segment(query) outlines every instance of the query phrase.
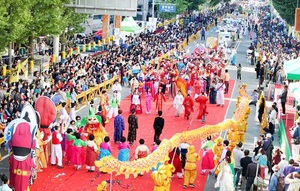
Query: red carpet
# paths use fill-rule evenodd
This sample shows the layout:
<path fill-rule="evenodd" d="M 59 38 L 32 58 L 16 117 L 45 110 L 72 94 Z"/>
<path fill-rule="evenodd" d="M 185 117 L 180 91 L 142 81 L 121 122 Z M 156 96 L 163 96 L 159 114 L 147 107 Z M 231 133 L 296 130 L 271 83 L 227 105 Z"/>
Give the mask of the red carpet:
<path fill-rule="evenodd" d="M 84 168 L 78 171 L 75 170 L 72 165 L 65 165 L 65 169 L 58 169 L 55 167 L 50 166 L 42 172 L 38 173 L 38 177 L 31 189 L 33 191 L 42 191 L 67 190 L 71 187 L 73 191 L 92 191 L 96 190 L 96 187 L 101 181 L 110 179 L 110 174 L 102 174 L 97 172 L 93 173 L 88 173 Z M 179 133 L 184 131 L 198 128 L 202 126 L 201 120 L 196 120 L 198 104 L 196 103 L 194 108 L 195 112 L 191 115 L 189 120 L 183 118 L 183 114 L 179 117 L 175 117 L 175 109 L 173 106 L 173 99 L 167 99 L 167 101 L 163 107 L 163 116 L 165 120 L 165 127 L 161 136 L 161 139 L 170 139 L 175 133 Z M 123 176 L 112 176 L 113 178 L 112 190 L 115 191 L 123 190 L 138 191 L 153 191 L 153 183 L 150 177 L 150 173 L 145 173 L 145 175 L 136 179 L 132 178 L 126 180 Z M 138 115 L 139 127 L 137 134 L 137 141 L 141 138 L 145 139 L 147 146 L 148 144 L 150 151 L 152 147 L 154 132 L 152 127 L 155 116 L 156 118 L 155 109 L 155 103 L 152 104 L 152 113 L 147 115 L 145 112 L 145 100 L 142 98 L 143 114 Z M 208 113 L 205 124 L 215 124 L 223 121 L 229 104 L 229 100 L 225 100 L 225 105 L 223 108 L 208 104 Z M 197 164 L 197 170 L 198 174 L 195 183 L 195 190 L 203 191 L 206 183 L 207 175 L 201 175 L 201 160 Z M 121 102 L 121 108 L 123 111 L 123 116 L 126 122 L 126 126 L 124 134 L 127 138 L 127 126 L 128 128 L 127 119 L 129 113 L 130 95 Z M 173 177 L 171 186 L 171 190 L 183 190 L 183 179 L 179 179 L 175 176 Z M 106 129 L 111 137 L 113 137 L 113 120 L 111 120 L 107 126 Z M 235 81 L 231 79 L 229 93 L 224 97 L 230 98 Z M 114 144 L 112 139 L 111 143 L 113 148 L 113 156 L 117 156 L 118 151 L 117 148 L 117 144 Z M 201 142 L 199 141 L 193 143 L 198 151 L 200 150 Z M 135 147 L 132 147 L 131 154 L 134 154 Z M 66 174 L 58 177 L 57 176 L 62 173 Z M 202 151 L 200 151 L 200 156 L 202 156 Z"/>

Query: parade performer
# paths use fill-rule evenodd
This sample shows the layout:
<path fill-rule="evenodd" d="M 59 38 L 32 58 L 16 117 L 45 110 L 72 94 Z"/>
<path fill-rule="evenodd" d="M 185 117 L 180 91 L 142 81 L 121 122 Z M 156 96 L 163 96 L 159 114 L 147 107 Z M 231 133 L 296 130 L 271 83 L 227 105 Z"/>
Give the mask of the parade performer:
<path fill-rule="evenodd" d="M 135 155 L 135 159 L 145 158 L 146 157 L 150 154 L 150 150 L 149 149 L 145 144 L 145 143 L 144 139 L 140 139 L 139 142 L 140 145 L 137 146 L 135 152 L 134 157 Z M 142 176 L 143 174 L 143 172 L 140 172 L 139 175 Z"/>
<path fill-rule="evenodd" d="M 200 161 L 200 157 L 195 151 L 195 147 L 192 145 L 188 147 L 188 151 L 186 155 L 186 163 L 184 169 L 184 183 L 183 188 L 186 188 L 187 186 L 191 187 L 195 187 L 194 185 L 194 181 L 195 181 L 197 174 L 196 163 L 199 159 Z"/>
<path fill-rule="evenodd" d="M 205 174 L 205 171 L 208 170 L 209 170 L 211 174 L 213 170 L 215 165 L 214 164 L 214 152 L 213 154 L 212 150 L 214 143 L 211 139 L 211 136 L 208 136 L 207 139 L 207 141 L 203 144 L 201 148 L 205 151 L 203 152 L 202 165 L 202 170 L 201 174 Z"/>
<path fill-rule="evenodd" d="M 215 169 L 216 167 L 215 171 L 215 175 L 217 175 L 220 171 L 219 162 L 222 154 L 223 146 L 223 139 L 220 137 L 219 136 L 216 140 L 215 138 L 215 142 L 213 146 L 212 151 L 214 154 L 214 159 Z"/>
<path fill-rule="evenodd" d="M 135 109 L 137 115 L 138 114 L 142 114 L 141 98 L 140 94 L 136 88 L 134 91 L 134 92 L 131 97 L 131 104 L 129 112 L 130 111 L 133 109 Z"/>
<path fill-rule="evenodd" d="M 45 141 L 48 143 L 44 145 L 44 150 L 47 162 L 50 154 L 51 150 L 50 142 L 51 136 L 50 128 L 49 127 L 52 122 L 56 119 L 57 112 L 56 111 L 56 107 L 53 101 L 49 98 L 45 96 L 42 96 L 38 98 L 35 104 L 35 109 L 38 114 L 39 114 L 40 118 L 40 125 L 39 129 L 42 134 L 42 131 L 44 135 L 43 137 L 43 141 Z"/>
<path fill-rule="evenodd" d="M 87 144 L 86 155 L 86 161 L 85 159 L 86 168 L 88 171 L 89 172 L 94 172 L 95 170 L 95 161 L 97 160 L 98 152 L 97 154 L 98 149 L 96 143 L 94 141 L 94 136 L 92 133 L 89 137 L 89 140 L 85 143 Z"/>
<path fill-rule="evenodd" d="M 100 145 L 100 154 L 98 158 L 98 160 L 99 160 L 107 156 L 111 156 L 112 150 L 110 143 L 109 144 L 110 139 L 107 135 L 104 139 L 104 143 L 103 141 Z"/>
<path fill-rule="evenodd" d="M 44 151 L 44 145 L 48 143 L 45 141 L 43 141 L 43 137 L 44 135 L 42 132 L 41 134 L 39 130 L 37 130 L 36 138 L 37 142 L 36 152 L 37 164 L 37 171 L 40 172 L 42 171 L 42 168 L 47 168 L 47 162 Z"/>
<path fill-rule="evenodd" d="M 64 168 L 62 162 L 63 153 L 62 152 L 62 147 L 61 143 L 63 139 L 61 133 L 59 131 L 59 127 L 55 122 L 53 129 L 54 127 L 54 131 L 52 133 L 52 139 L 51 156 L 51 165 L 54 166 L 56 165 L 56 159 L 57 161 L 58 168 Z"/>
<path fill-rule="evenodd" d="M 188 95 L 184 98 L 183 105 L 185 110 L 184 115 L 185 118 L 189 119 L 190 115 L 194 110 L 193 109 L 194 103 L 193 98 L 189 95 L 191 94 L 186 94 Z"/>
<path fill-rule="evenodd" d="M 170 161 L 169 157 L 165 157 L 164 162 L 163 164 L 158 167 L 158 169 L 151 174 L 151 178 L 154 182 L 154 187 L 153 191 L 170 191 L 171 181 L 172 175 L 175 169 L 173 165 L 168 163 L 169 159 Z"/>
<path fill-rule="evenodd" d="M 195 101 L 199 103 L 199 110 L 198 112 L 197 119 L 201 119 L 202 121 L 203 124 L 205 121 L 206 114 L 208 113 L 206 109 L 207 109 L 207 105 L 206 104 L 208 100 L 208 99 L 204 92 L 202 92 L 200 96 L 196 97 Z"/>
<path fill-rule="evenodd" d="M 86 117 L 81 120 L 81 126 L 84 126 L 82 134 L 83 133 L 87 133 L 86 138 L 89 137 L 90 134 L 93 134 L 95 137 L 95 141 L 97 145 L 100 145 L 101 142 L 103 142 L 104 137 L 108 135 L 108 134 L 101 124 L 101 117 L 97 115 L 95 115 L 94 110 L 95 109 L 91 108 L 89 110 L 89 116 Z"/>
<path fill-rule="evenodd" d="M 173 99 L 176 95 L 177 89 L 176 84 L 176 80 L 178 77 L 178 72 L 179 74 L 176 64 L 174 64 L 172 70 L 171 69 L 169 73 L 170 75 L 170 94 L 172 97 Z"/>
<path fill-rule="evenodd" d="M 14 120 L 9 123 L 5 130 L 4 134 L 4 138 L 7 142 L 8 149 L 12 151 L 12 153 L 9 158 L 10 185 L 16 191 L 25 191 L 28 187 L 30 182 L 32 183 L 35 176 L 34 171 L 35 167 L 34 160 L 31 153 L 36 146 L 36 141 L 34 136 L 36 132 L 37 128 L 37 121 L 33 122 L 32 119 L 29 119 L 30 115 L 27 114 L 27 116 L 23 118 Z M 36 114 L 34 110 L 30 105 L 30 109 L 32 109 L 32 113 Z"/>
<path fill-rule="evenodd" d="M 106 123 L 110 122 L 108 120 L 108 119 L 104 113 L 103 110 L 102 106 L 99 105 L 98 108 L 98 112 L 95 114 L 101 117 L 101 125 L 105 128 Z"/>
<path fill-rule="evenodd" d="M 197 79 L 194 81 L 194 87 L 193 85 L 194 89 L 195 97 L 199 95 L 200 95 L 202 87 L 202 84 L 199 78 L 195 78 Z"/>
<path fill-rule="evenodd" d="M 176 110 L 175 116 L 178 117 L 179 117 L 179 115 L 183 113 L 184 108 L 183 105 L 184 97 L 182 95 L 180 90 L 178 90 L 178 92 L 174 99 L 173 104 L 175 106 Z"/>
<path fill-rule="evenodd" d="M 103 116 L 107 116 L 108 112 L 109 102 L 109 100 L 106 90 L 103 90 L 101 96 L 100 94 L 100 99 L 99 106 L 101 106 L 102 110 Z"/>
<path fill-rule="evenodd" d="M 122 87 L 118 80 L 117 79 L 112 87 L 112 91 L 116 93 L 117 94 L 116 98 L 117 96 L 118 104 L 122 103 L 121 102 L 121 95 Z"/>
<path fill-rule="evenodd" d="M 151 112 L 151 102 L 153 98 L 149 87 L 148 89 L 146 89 L 145 97 L 146 101 L 146 114 L 150 114 Z"/>
<path fill-rule="evenodd" d="M 67 134 L 66 137 L 66 148 L 65 152 L 66 160 L 67 163 L 71 162 L 72 155 L 73 151 L 73 144 L 75 137 L 73 134 L 73 130 L 69 128 L 68 127 L 66 134 Z"/>
<path fill-rule="evenodd" d="M 70 118 L 70 117 L 66 110 L 66 102 L 64 102 L 61 104 L 62 108 L 60 110 L 60 120 L 61 126 L 66 126 L 66 124 L 69 124 Z"/>
<path fill-rule="evenodd" d="M 240 140 L 239 141 L 240 135 L 239 137 L 240 133 L 238 130 L 238 126 L 237 125 L 233 125 L 229 132 L 227 133 L 227 137 L 230 143 L 229 142 L 229 147 L 231 151 L 232 151 L 237 144 Z"/>
<path fill-rule="evenodd" d="M 183 174 L 182 165 L 180 159 L 180 149 L 177 147 L 173 149 L 169 154 L 169 159 L 170 157 L 169 164 L 172 164 L 175 168 L 174 175 L 176 172 L 177 177 L 179 178 L 183 178 Z"/>
<path fill-rule="evenodd" d="M 114 143 L 118 143 L 120 142 L 123 135 L 123 131 L 125 130 L 125 126 L 124 119 L 121 115 L 122 114 L 122 110 L 119 110 L 117 115 L 114 120 Z"/>
<path fill-rule="evenodd" d="M 129 159 L 130 151 L 130 146 L 128 142 L 127 142 L 125 137 L 123 137 L 121 138 L 121 142 L 118 146 L 119 151 L 118 158 L 119 161 L 123 161 L 124 162 L 129 161 L 130 157 Z"/>
<path fill-rule="evenodd" d="M 113 96 L 110 100 L 110 109 L 107 116 L 110 120 L 112 117 L 112 116 L 115 117 L 118 115 L 118 109 L 119 103 L 117 98 L 117 94 L 115 93 L 113 93 Z"/>
<path fill-rule="evenodd" d="M 82 168 L 80 167 L 84 164 L 85 160 L 85 152 L 84 147 L 86 146 L 86 142 L 85 142 L 80 139 L 81 137 L 82 136 L 78 133 L 75 133 L 75 138 L 72 146 L 73 146 L 72 156 L 71 161 L 74 165 L 75 169 L 78 170 Z"/>
<path fill-rule="evenodd" d="M 224 106 L 224 91 L 226 87 L 225 84 L 224 84 L 222 79 L 219 79 L 219 81 L 216 86 L 217 96 L 217 106 L 220 106 L 220 104 L 223 108 Z"/>
<path fill-rule="evenodd" d="M 158 93 L 154 96 L 154 100 L 152 101 L 156 101 L 156 112 L 161 111 L 162 111 L 163 104 L 163 100 L 165 103 L 166 101 L 164 94 L 162 92 L 162 88 L 159 88 Z"/>
<path fill-rule="evenodd" d="M 129 115 L 128 120 L 128 136 L 127 138 L 130 144 L 133 145 L 136 139 L 136 137 L 138 126 L 138 119 L 135 114 L 135 109 L 132 109 L 131 111 L 131 115 Z"/>

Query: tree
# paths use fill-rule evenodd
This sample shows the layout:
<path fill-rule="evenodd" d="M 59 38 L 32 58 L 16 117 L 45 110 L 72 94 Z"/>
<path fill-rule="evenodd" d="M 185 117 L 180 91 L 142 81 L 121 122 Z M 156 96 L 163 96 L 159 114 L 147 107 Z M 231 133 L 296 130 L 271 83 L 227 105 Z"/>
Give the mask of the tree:
<path fill-rule="evenodd" d="M 294 25 L 295 19 L 295 10 L 297 2 L 296 0 L 273 0 L 273 5 L 274 7 L 282 18 L 289 24 L 292 25 Z"/>
<path fill-rule="evenodd" d="M 29 9 L 31 5 L 31 1 L 29 0 L 13 0 L 15 1 L 7 0 L 0 0 L 1 5 L 0 10 L 0 51 L 3 51 L 7 46 L 9 51 L 8 52 L 10 57 L 11 57 L 10 53 L 11 53 L 10 49 L 12 48 L 10 44 L 23 36 L 26 30 L 26 23 L 30 20 L 30 16 Z"/>
<path fill-rule="evenodd" d="M 208 0 L 189 0 L 189 3 L 188 10 L 198 10 L 199 9 L 199 5 L 203 4 Z"/>
<path fill-rule="evenodd" d="M 69 1 L 67 0 L 53 0 L 49 1 L 41 0 L 32 0 L 32 5 L 29 12 L 31 17 L 30 18 L 29 22 L 27 22 L 25 28 L 26 28 L 26 32 L 24 38 L 28 38 L 29 43 L 30 55 L 33 59 L 34 49 L 33 39 L 40 36 L 53 35 L 60 35 L 65 28 L 63 13 L 66 8 L 64 5 Z"/>
<path fill-rule="evenodd" d="M 67 43 L 69 43 L 68 39 L 73 35 L 76 33 L 80 33 L 83 31 L 83 27 L 81 25 L 87 17 L 87 16 L 88 15 L 84 14 L 75 13 L 75 10 L 72 8 L 68 8 L 66 7 L 63 14 L 64 22 L 63 22 L 65 30 L 62 31 L 61 38 L 61 43 L 62 45 L 61 50 L 64 51 L 66 50 L 66 45 L 70 45 Z"/>
<path fill-rule="evenodd" d="M 175 17 L 177 13 L 178 14 L 181 14 L 187 11 L 188 9 L 189 4 L 190 4 L 188 0 L 167 0 L 166 3 L 167 4 L 175 4 L 176 6 L 176 13 L 159 13 L 160 17 L 166 19 L 170 19 Z"/>

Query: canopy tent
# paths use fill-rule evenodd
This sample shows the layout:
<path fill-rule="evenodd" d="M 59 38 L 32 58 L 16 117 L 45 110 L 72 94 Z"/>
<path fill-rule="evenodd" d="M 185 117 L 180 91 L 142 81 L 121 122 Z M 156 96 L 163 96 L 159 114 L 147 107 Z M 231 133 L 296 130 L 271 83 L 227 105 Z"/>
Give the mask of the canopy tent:
<path fill-rule="evenodd" d="M 121 23 L 121 31 L 123 32 L 127 32 L 135 34 L 139 34 L 139 33 L 143 32 L 143 29 L 139 26 L 138 25 L 134 20 L 132 17 L 126 17 Z"/>
<path fill-rule="evenodd" d="M 100 30 L 99 30 L 93 34 L 96 36 L 102 36 L 103 32 L 101 28 Z"/>
<path fill-rule="evenodd" d="M 287 61 L 285 61 L 284 64 L 284 70 L 286 74 L 287 78 L 287 79 L 292 80 L 300 80 L 300 58 L 298 58 L 293 60 Z"/>
<path fill-rule="evenodd" d="M 293 82 L 295 83 L 290 83 L 289 86 L 289 88 L 297 102 L 300 103 L 300 82 Z"/>

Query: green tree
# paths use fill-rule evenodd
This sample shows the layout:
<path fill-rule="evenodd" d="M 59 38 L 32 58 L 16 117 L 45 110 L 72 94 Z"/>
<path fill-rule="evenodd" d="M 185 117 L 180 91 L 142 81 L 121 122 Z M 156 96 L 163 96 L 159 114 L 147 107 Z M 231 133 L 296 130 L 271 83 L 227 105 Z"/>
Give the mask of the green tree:
<path fill-rule="evenodd" d="M 30 53 L 31 57 L 33 57 L 34 49 L 34 45 L 33 41 L 36 37 L 50 35 L 60 35 L 65 28 L 63 13 L 66 8 L 64 5 L 69 1 L 67 0 L 53 0 L 49 1 L 41 0 L 32 0 L 32 5 L 29 12 L 31 16 L 29 22 L 27 22 L 25 28 L 26 28 L 26 32 L 25 34 L 28 39 Z"/>
<path fill-rule="evenodd" d="M 297 0 L 272 0 L 273 5 L 274 7 L 282 18 L 289 24 L 292 25 L 294 25 L 295 19 L 295 10 L 297 2 Z"/>
<path fill-rule="evenodd" d="M 187 11 L 190 4 L 188 0 L 167 0 L 166 3 L 167 4 L 175 4 L 176 6 L 176 13 L 159 13 L 159 15 L 161 18 L 168 19 L 174 18 L 176 15 L 177 14 L 181 14 Z"/>
<path fill-rule="evenodd" d="M 189 0 L 189 4 L 188 9 L 191 10 L 198 10 L 199 9 L 199 5 L 206 3 L 207 0 Z"/>
<path fill-rule="evenodd" d="M 66 45 L 71 46 L 69 43 L 68 39 L 72 36 L 77 33 L 81 33 L 83 30 L 83 26 L 82 28 L 81 23 L 83 23 L 87 17 L 87 16 L 88 15 L 84 14 L 75 13 L 75 10 L 72 8 L 67 8 L 67 6 L 64 10 L 63 17 L 64 22 L 63 23 L 65 30 L 62 31 L 61 38 L 61 46 L 62 44 L 61 50 L 64 51 L 66 50 Z"/>
<path fill-rule="evenodd" d="M 24 34 L 26 30 L 26 23 L 30 20 L 30 16 L 29 9 L 31 5 L 31 1 L 29 0 L 13 0 L 15 1 L 7 0 L 0 0 L 1 5 L 0 10 L 0 52 L 1 52 L 7 47 L 8 50 L 12 49 L 12 43 L 21 38 Z M 11 51 L 8 51 L 9 55 L 11 57 L 10 53 Z M 9 64 L 11 65 L 11 60 Z"/>

